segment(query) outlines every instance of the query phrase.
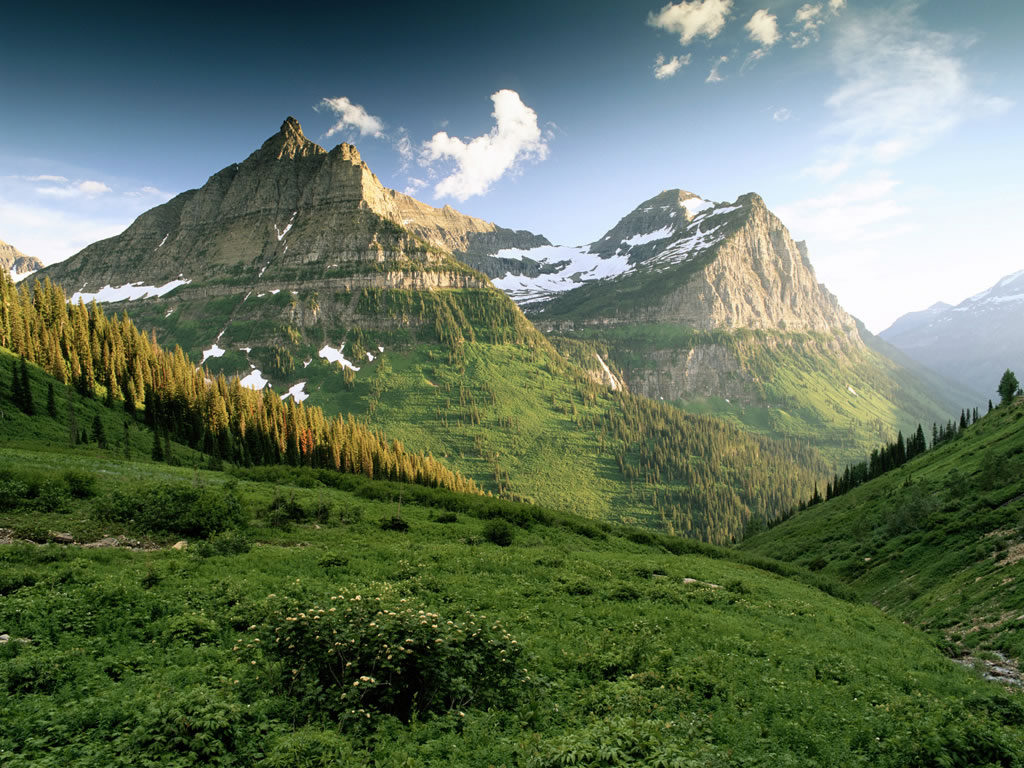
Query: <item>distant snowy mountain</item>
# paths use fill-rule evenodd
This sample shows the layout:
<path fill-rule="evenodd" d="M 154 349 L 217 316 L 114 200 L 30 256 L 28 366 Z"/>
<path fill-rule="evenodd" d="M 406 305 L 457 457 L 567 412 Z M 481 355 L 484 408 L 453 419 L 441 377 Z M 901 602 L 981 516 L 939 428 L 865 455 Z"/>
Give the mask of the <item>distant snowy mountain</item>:
<path fill-rule="evenodd" d="M 915 360 L 986 397 L 993 397 L 1001 374 L 1008 367 L 1019 372 L 1024 370 L 1024 280 L 1023 270 L 1002 278 L 992 287 L 965 300 L 955 307 L 940 303 L 926 310 L 902 316 L 880 334 L 882 338 Z"/>
<path fill-rule="evenodd" d="M 42 268 L 43 264 L 37 258 L 26 255 L 13 246 L 0 240 L 0 270 L 7 271 L 16 283 Z"/>

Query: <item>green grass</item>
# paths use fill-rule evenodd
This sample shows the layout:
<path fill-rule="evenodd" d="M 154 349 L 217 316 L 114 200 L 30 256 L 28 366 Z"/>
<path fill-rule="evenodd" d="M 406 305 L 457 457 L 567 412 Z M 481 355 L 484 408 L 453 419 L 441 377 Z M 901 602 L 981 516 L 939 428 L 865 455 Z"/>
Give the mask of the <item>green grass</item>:
<path fill-rule="evenodd" d="M 1024 561 L 1024 401 L 993 410 L 954 439 L 892 471 L 835 499 L 813 507 L 773 529 L 741 543 L 742 550 L 790 561 L 844 580 L 864 598 L 954 644 L 962 650 L 977 649 L 1002 650 L 1017 658 L 1024 658 Z"/>
<path fill-rule="evenodd" d="M 26 544 L 0 545 L 0 630 L 15 639 L 0 648 L 0 761 L 6 766 L 178 765 L 583 766 L 734 765 L 794 766 L 1021 765 L 1022 701 L 943 657 L 926 637 L 868 605 L 845 602 L 775 572 L 789 567 L 727 551 L 502 502 L 488 512 L 483 499 L 351 478 L 326 486 L 309 470 L 266 468 L 228 474 L 110 460 L 91 468 L 80 452 L 63 455 L 0 448 L 0 463 L 21 468 L 8 476 L 73 469 L 94 473 L 96 498 L 75 499 L 63 515 L 34 511 L 33 525 L 91 535 L 124 533 L 159 546 L 175 537 L 96 520 L 93 507 L 115 488 L 125 492 L 152 482 L 238 495 L 245 521 L 239 530 L 176 550 L 133 551 Z M 398 626 L 429 641 L 415 652 L 423 674 L 445 673 L 504 649 L 516 662 L 499 699 L 489 699 L 462 677 L 436 683 L 452 694 L 445 705 L 410 718 L 375 694 L 376 679 L 390 672 L 369 625 L 327 618 L 320 625 L 364 638 L 345 658 L 378 665 L 352 683 L 309 688 L 311 665 L 328 663 L 311 618 L 317 609 L 356 606 L 356 596 L 395 613 L 376 617 L 381 634 Z M 274 522 L 275 499 L 329 513 L 317 523 Z M 511 520 L 508 547 L 487 540 L 494 514 Z M 16 507 L 0 514 L 3 527 L 27 525 L 30 513 Z M 271 649 L 281 626 L 296 649 Z M 488 642 L 475 646 L 459 629 L 469 625 Z M 416 682 L 398 675 L 388 690 L 397 694 Z M 398 515 L 409 530 L 384 530 L 380 524 Z M 274 621 L 277 610 L 289 610 L 294 623 Z"/>

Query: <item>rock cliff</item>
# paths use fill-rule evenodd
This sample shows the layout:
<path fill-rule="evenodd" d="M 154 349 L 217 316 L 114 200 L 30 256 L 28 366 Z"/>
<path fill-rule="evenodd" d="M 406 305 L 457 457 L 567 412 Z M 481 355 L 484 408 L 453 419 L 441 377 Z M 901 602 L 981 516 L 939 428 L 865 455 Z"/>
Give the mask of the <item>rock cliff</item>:
<path fill-rule="evenodd" d="M 17 281 L 42 268 L 43 264 L 39 259 L 26 255 L 10 244 L 0 240 L 0 269 L 7 272 Z"/>

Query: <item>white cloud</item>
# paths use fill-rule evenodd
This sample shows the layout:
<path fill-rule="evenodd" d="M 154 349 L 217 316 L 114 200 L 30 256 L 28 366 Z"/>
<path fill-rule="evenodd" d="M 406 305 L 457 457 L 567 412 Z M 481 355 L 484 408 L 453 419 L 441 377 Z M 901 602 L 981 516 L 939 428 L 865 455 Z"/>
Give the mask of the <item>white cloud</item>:
<path fill-rule="evenodd" d="M 84 180 L 79 182 L 72 183 L 68 182 L 62 186 L 40 187 L 36 189 L 37 193 L 45 196 L 57 198 L 76 198 L 80 197 L 93 198 L 99 195 L 112 192 L 111 188 L 102 182 L 91 180 Z"/>
<path fill-rule="evenodd" d="M 505 89 L 491 95 L 494 106 L 493 116 L 496 124 L 489 133 L 473 138 L 467 142 L 439 131 L 423 147 L 423 162 L 429 163 L 448 158 L 456 163 L 457 169 L 434 186 L 435 197 L 451 196 L 460 201 L 486 193 L 492 184 L 508 172 L 516 170 L 524 160 L 540 161 L 546 158 L 548 149 L 545 137 L 538 126 L 536 113 L 522 102 L 517 92 Z"/>
<path fill-rule="evenodd" d="M 772 115 L 772 119 L 777 122 L 783 122 L 788 120 L 792 115 L 791 111 L 787 108 L 783 107 L 774 111 Z"/>
<path fill-rule="evenodd" d="M 26 181 L 33 182 L 46 182 L 65 183 L 69 182 L 69 178 L 58 175 L 45 175 L 28 176 L 18 177 Z"/>
<path fill-rule="evenodd" d="M 406 194 L 412 196 L 418 193 L 419 190 L 427 186 L 428 182 L 422 179 L 412 177 L 407 178 L 407 185 L 404 191 Z"/>
<path fill-rule="evenodd" d="M 662 54 L 659 54 L 656 59 L 654 69 L 654 75 L 656 79 L 664 79 L 669 78 L 676 74 L 681 68 L 689 63 L 691 56 L 687 54 L 680 56 L 675 56 L 666 60 Z"/>
<path fill-rule="evenodd" d="M 400 171 L 406 171 L 414 159 L 414 152 L 411 140 L 404 128 L 399 128 L 397 137 L 394 141 L 394 147 L 401 159 L 400 166 Z"/>
<path fill-rule="evenodd" d="M 821 27 L 839 14 L 846 4 L 845 0 L 828 0 L 827 4 L 822 2 L 814 3 L 808 2 L 798 8 L 794 15 L 792 25 L 797 28 L 790 31 L 789 38 L 793 48 L 801 48 L 819 40 Z"/>
<path fill-rule="evenodd" d="M 678 34 L 682 45 L 687 45 L 700 35 L 710 40 L 716 37 L 724 27 L 727 16 L 732 6 L 732 0 L 683 0 L 682 2 L 666 5 L 656 14 L 652 12 L 648 15 L 648 24 L 674 34 Z"/>
<path fill-rule="evenodd" d="M 339 116 L 338 121 L 327 131 L 326 136 L 330 137 L 349 128 L 357 129 L 362 136 L 369 136 L 380 139 L 383 135 L 383 123 L 380 118 L 369 114 L 363 106 L 352 103 L 347 97 L 338 97 L 334 98 L 325 98 L 320 102 Z"/>
<path fill-rule="evenodd" d="M 750 40 L 765 48 L 769 48 L 777 42 L 780 35 L 778 30 L 777 17 L 764 8 L 756 11 L 745 26 Z"/>
<path fill-rule="evenodd" d="M 1008 101 L 979 94 L 972 87 L 962 60 L 956 55 L 959 42 L 953 35 L 926 30 L 915 17 L 911 5 L 893 11 L 879 10 L 850 20 L 841 30 L 832 55 L 841 85 L 825 100 L 834 117 L 825 132 L 836 140 L 806 172 L 824 179 L 834 178 L 861 161 L 883 165 L 920 149 L 971 115 L 1004 111 L 1009 105 Z"/>
<path fill-rule="evenodd" d="M 707 83 L 715 83 L 720 82 L 725 79 L 719 72 L 721 65 L 726 63 L 729 61 L 729 57 L 723 55 L 718 58 L 712 66 L 705 81 Z"/>

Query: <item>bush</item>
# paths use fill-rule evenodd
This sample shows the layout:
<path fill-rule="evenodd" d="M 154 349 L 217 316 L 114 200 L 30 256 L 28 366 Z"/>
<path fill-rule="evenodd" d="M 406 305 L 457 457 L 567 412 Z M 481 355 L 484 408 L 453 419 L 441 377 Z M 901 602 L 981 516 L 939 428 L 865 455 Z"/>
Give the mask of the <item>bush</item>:
<path fill-rule="evenodd" d="M 194 538 L 204 538 L 240 524 L 244 519 L 236 488 L 231 483 L 220 489 L 152 484 L 130 490 L 117 490 L 97 500 L 94 507 L 94 514 L 98 520 L 127 523 L 148 532 L 167 533 Z"/>
<path fill-rule="evenodd" d="M 458 522 L 458 517 L 456 513 L 452 512 L 443 512 L 432 518 L 434 522 L 446 524 Z"/>
<path fill-rule="evenodd" d="M 243 706 L 225 694 L 204 685 L 194 685 L 177 692 L 148 696 L 148 703 L 137 715 L 136 726 L 121 744 L 133 764 L 150 765 L 248 765 L 255 750 L 251 739 L 244 738 Z M 140 756 L 148 759 L 138 762 Z"/>
<path fill-rule="evenodd" d="M 270 615 L 270 622 L 259 628 L 238 651 L 279 662 L 270 668 L 280 690 L 294 699 L 297 713 L 313 721 L 324 714 L 344 720 L 364 723 L 374 714 L 389 714 L 407 723 L 414 717 L 469 707 L 513 707 L 527 678 L 519 665 L 521 647 L 499 623 L 467 612 L 459 621 L 449 620 L 387 592 L 377 597 L 348 592 L 332 597 L 328 608 L 289 601 Z"/>
<path fill-rule="evenodd" d="M 393 516 L 390 518 L 385 518 L 381 519 L 379 525 L 382 530 L 389 530 L 401 532 L 407 532 L 409 529 L 409 524 L 404 520 L 397 516 Z"/>
<path fill-rule="evenodd" d="M 72 497 L 80 499 L 89 498 L 95 495 L 96 479 L 94 475 L 80 470 L 73 470 L 68 470 L 63 473 L 63 481 L 69 493 Z"/>
<path fill-rule="evenodd" d="M 228 556 L 248 553 L 252 547 L 251 541 L 243 533 L 236 531 L 223 531 L 195 544 L 194 551 L 201 557 Z"/>
<path fill-rule="evenodd" d="M 513 527 L 503 519 L 496 518 L 487 522 L 484 527 L 482 534 L 487 541 L 502 547 L 509 546 L 513 543 L 515 535 Z"/>
<path fill-rule="evenodd" d="M 360 764 L 367 765 L 371 764 L 368 754 L 358 757 L 347 737 L 336 731 L 307 727 L 272 737 L 263 760 L 257 763 L 258 768 L 326 768 L 333 766 L 356 765 Z"/>

